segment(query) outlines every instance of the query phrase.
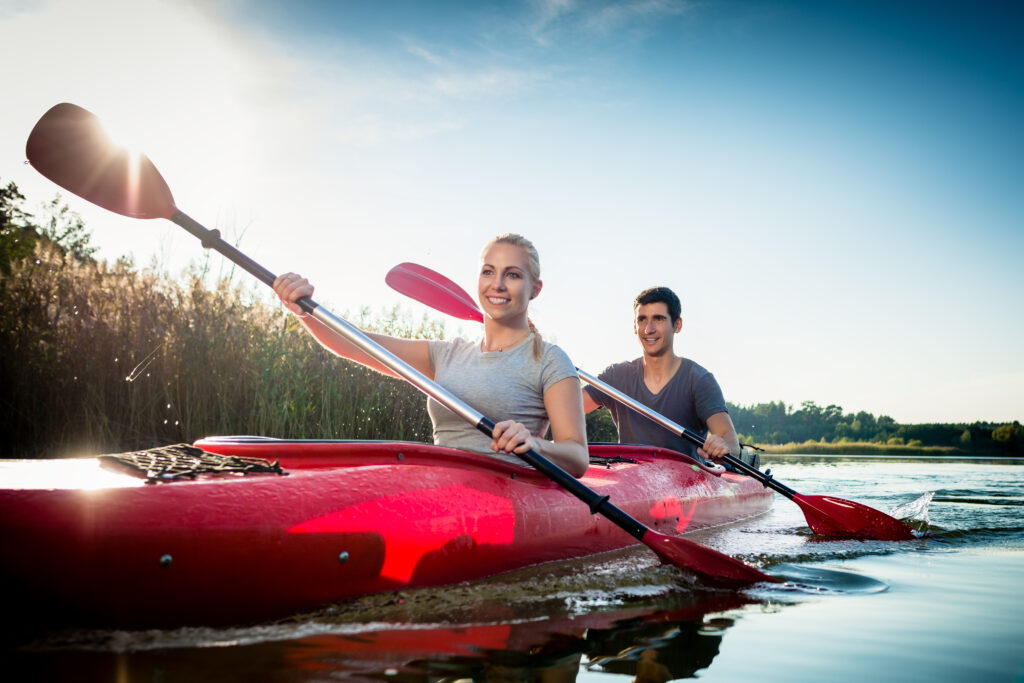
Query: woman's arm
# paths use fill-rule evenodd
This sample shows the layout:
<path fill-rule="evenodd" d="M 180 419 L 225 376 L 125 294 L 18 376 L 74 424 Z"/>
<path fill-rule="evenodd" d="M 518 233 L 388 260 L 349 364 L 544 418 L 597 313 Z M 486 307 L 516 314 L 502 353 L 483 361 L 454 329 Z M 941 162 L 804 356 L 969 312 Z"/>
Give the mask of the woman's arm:
<path fill-rule="evenodd" d="M 555 383 L 544 393 L 543 400 L 551 425 L 552 441 L 531 435 L 528 429 L 520 423 L 508 420 L 495 425 L 492 449 L 496 452 L 522 453 L 531 448 L 556 464 L 573 476 L 579 478 L 585 474 L 589 465 L 589 453 L 587 448 L 586 429 L 581 392 L 578 380 L 572 376 Z"/>
<path fill-rule="evenodd" d="M 278 277 L 274 283 L 274 290 L 282 301 L 300 320 L 309 333 L 323 346 L 336 355 L 356 362 L 387 375 L 400 378 L 395 372 L 364 352 L 339 334 L 313 317 L 303 313 L 294 302 L 303 296 L 312 297 L 314 288 L 306 279 L 293 273 L 288 273 Z M 398 338 L 375 333 L 363 332 L 371 339 L 432 380 L 434 373 L 427 341 Z"/>

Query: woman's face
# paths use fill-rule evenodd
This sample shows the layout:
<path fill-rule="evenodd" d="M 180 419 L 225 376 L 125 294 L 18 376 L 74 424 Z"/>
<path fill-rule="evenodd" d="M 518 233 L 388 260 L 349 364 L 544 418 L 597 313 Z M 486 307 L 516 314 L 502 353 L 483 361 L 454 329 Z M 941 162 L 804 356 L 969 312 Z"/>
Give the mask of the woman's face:
<path fill-rule="evenodd" d="M 518 316 L 525 317 L 529 301 L 539 293 L 542 285 L 541 281 L 531 278 L 529 267 L 529 255 L 521 248 L 507 243 L 495 243 L 483 254 L 478 285 L 478 296 L 482 309 L 488 316 L 497 320 L 510 320 Z"/>

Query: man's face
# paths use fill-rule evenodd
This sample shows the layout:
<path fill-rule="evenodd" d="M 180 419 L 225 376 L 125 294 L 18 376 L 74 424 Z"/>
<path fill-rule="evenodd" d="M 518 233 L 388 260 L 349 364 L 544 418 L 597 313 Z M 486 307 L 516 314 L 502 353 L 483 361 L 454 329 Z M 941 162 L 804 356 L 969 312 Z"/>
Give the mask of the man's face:
<path fill-rule="evenodd" d="M 635 310 L 634 329 L 645 355 L 650 356 L 658 356 L 672 352 L 674 336 L 681 328 L 682 322 L 681 318 L 673 324 L 670 317 L 667 305 L 663 302 L 639 305 Z"/>

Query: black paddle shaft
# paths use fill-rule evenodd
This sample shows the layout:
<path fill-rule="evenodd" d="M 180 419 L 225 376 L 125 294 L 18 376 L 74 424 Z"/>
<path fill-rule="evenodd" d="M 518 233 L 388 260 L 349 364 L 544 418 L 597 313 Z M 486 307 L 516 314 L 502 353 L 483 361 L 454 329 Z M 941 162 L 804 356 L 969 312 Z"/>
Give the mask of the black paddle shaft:
<path fill-rule="evenodd" d="M 311 314 L 393 370 L 401 374 L 416 387 L 449 409 L 473 423 L 478 430 L 491 437 L 495 423 L 470 407 L 375 343 L 345 321 L 325 312 L 310 297 L 302 297 L 295 302 L 306 314 Z M 588 505 L 592 514 L 601 514 L 635 538 L 642 541 L 649 528 L 610 502 L 608 496 L 602 496 L 552 462 L 532 449 L 524 453 L 516 453 L 517 456 Z M 269 286 L 272 286 L 277 276 L 222 239 L 218 230 L 208 229 L 181 211 L 176 209 L 171 220 L 197 237 L 205 248 L 214 249 Z"/>
<path fill-rule="evenodd" d="M 523 453 L 514 453 L 520 458 L 588 505 L 592 514 L 600 513 L 635 538 L 642 541 L 649 528 L 610 502 L 608 495 L 601 495 L 588 487 L 557 465 L 535 451 L 531 449 Z M 483 416 L 476 425 L 477 429 L 489 437 L 493 437 L 494 422 Z"/>
<path fill-rule="evenodd" d="M 739 469 L 744 473 L 762 483 L 765 487 L 770 488 L 790 499 L 793 500 L 797 492 L 789 487 L 775 480 L 768 469 L 764 473 L 749 465 L 740 459 L 730 454 L 727 454 L 722 458 Z"/>

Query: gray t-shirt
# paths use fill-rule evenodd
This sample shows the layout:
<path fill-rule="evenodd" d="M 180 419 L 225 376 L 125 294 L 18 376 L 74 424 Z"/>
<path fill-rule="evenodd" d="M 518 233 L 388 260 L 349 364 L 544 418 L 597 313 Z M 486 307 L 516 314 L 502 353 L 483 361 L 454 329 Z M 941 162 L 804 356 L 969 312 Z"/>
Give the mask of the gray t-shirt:
<path fill-rule="evenodd" d="M 472 341 L 461 339 L 428 341 L 436 382 L 496 423 L 510 419 L 523 423 L 535 437 L 545 438 L 549 427 L 549 420 L 543 402 L 543 395 L 552 386 L 563 379 L 578 377 L 573 364 L 564 351 L 554 344 L 543 342 L 541 358 L 535 358 L 533 351 L 533 334 L 528 339 L 502 352 L 482 352 L 480 340 Z M 512 454 L 494 453 L 490 448 L 491 440 L 473 426 L 432 399 L 428 399 L 427 409 L 432 422 L 435 444 L 484 453 L 493 457 L 523 465 L 524 461 Z"/>
<path fill-rule="evenodd" d="M 679 369 L 658 394 L 652 393 L 644 383 L 642 357 L 634 360 L 611 365 L 598 376 L 601 380 L 678 424 L 702 435 L 707 433 L 706 419 L 714 414 L 727 411 L 726 404 L 721 390 L 712 373 L 691 360 L 683 358 Z M 585 390 L 596 403 L 609 409 L 617 426 L 621 443 L 643 444 L 657 446 L 696 456 L 697 447 L 685 438 L 676 435 L 655 422 L 625 406 L 593 387 L 587 386 Z"/>

